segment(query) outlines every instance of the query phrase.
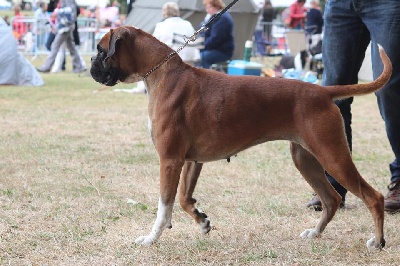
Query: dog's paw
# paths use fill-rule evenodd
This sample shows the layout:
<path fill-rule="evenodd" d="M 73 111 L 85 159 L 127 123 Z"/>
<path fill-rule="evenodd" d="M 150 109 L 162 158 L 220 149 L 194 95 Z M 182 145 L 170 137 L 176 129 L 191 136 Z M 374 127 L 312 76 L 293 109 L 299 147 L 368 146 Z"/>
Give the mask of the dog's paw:
<path fill-rule="evenodd" d="M 200 229 L 203 234 L 207 234 L 211 229 L 212 228 L 210 220 L 207 218 L 205 218 L 203 222 L 200 223 Z"/>
<path fill-rule="evenodd" d="M 300 237 L 303 239 L 308 239 L 306 238 L 310 239 L 315 238 L 319 236 L 319 232 L 315 229 L 308 229 L 304 231 L 300 234 Z"/>
<path fill-rule="evenodd" d="M 369 250 L 375 249 L 375 237 L 373 237 L 367 241 L 366 245 Z"/>
<path fill-rule="evenodd" d="M 135 241 L 136 244 L 140 245 L 149 246 L 153 244 L 156 240 L 150 235 L 146 236 L 142 236 L 138 237 Z"/>
<path fill-rule="evenodd" d="M 370 251 L 379 250 L 383 249 L 385 246 L 385 240 L 383 239 L 381 243 L 377 245 L 376 244 L 375 237 L 372 237 L 371 239 L 367 241 L 366 245 L 367 247 Z"/>

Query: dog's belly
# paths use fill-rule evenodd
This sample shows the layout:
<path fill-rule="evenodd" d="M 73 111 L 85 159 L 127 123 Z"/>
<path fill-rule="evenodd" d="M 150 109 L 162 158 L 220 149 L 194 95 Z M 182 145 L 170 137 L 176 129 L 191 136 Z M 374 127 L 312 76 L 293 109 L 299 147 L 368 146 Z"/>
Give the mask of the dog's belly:
<path fill-rule="evenodd" d="M 268 141 L 283 140 L 296 141 L 294 130 L 290 123 L 287 122 L 291 119 L 280 119 L 272 121 L 267 111 L 266 113 L 260 114 L 253 116 L 242 116 L 242 119 L 237 119 L 239 115 L 234 115 L 235 118 L 229 118 L 227 123 L 216 122 L 209 116 L 208 122 L 203 124 L 208 126 L 198 127 L 189 134 L 190 142 L 188 146 L 189 148 L 186 154 L 186 159 L 194 161 L 204 162 L 230 158 L 240 152 L 251 147 Z"/>
<path fill-rule="evenodd" d="M 238 153 L 251 147 L 265 142 L 278 139 L 278 137 L 274 136 L 266 135 L 261 138 L 257 138 L 251 139 L 238 137 L 234 139 L 229 138 L 214 140 L 210 139 L 210 138 L 205 141 L 201 141 L 191 146 L 186 155 L 185 159 L 189 161 L 206 162 L 214 161 L 223 159 L 227 159 L 238 154 Z"/>

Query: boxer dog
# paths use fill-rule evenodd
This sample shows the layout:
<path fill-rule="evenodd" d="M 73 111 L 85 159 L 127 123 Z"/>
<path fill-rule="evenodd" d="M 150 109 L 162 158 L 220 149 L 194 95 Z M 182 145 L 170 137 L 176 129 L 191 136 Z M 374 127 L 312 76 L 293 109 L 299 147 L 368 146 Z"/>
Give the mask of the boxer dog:
<path fill-rule="evenodd" d="M 391 62 L 384 51 L 380 46 L 380 53 L 384 66 L 383 72 L 377 80 L 367 84 L 336 86 L 321 86 L 296 80 L 247 76 L 231 76 L 216 71 L 196 68 L 184 63 L 173 50 L 152 36 L 137 28 L 126 26 L 110 30 L 97 44 L 98 54 L 92 57 L 91 76 L 99 83 L 112 86 L 119 82 L 131 83 L 144 80 L 147 86 L 149 119 L 151 138 L 157 151 L 160 162 L 160 195 L 156 219 L 150 233 L 135 240 L 137 244 L 149 245 L 158 240 L 164 229 L 172 227 L 171 221 L 173 206 L 179 184 L 179 202 L 183 209 L 195 220 L 203 233 L 207 233 L 212 229 L 207 215 L 195 207 L 196 200 L 192 196 L 204 162 L 230 158 L 243 150 L 266 141 L 287 140 L 291 142 L 290 149 L 295 166 L 321 199 L 323 207 L 322 216 L 316 228 L 305 230 L 300 236 L 305 239 L 319 236 L 333 217 L 342 199 L 326 179 L 324 172 L 324 168 L 345 187 L 365 203 L 372 215 L 375 227 L 375 236 L 366 242 L 368 247 L 382 248 L 385 244 L 383 232 L 384 214 L 384 197 L 363 179 L 353 163 L 346 139 L 342 118 L 339 110 L 332 100 L 371 93 L 382 87 L 390 78 L 392 69 Z"/>

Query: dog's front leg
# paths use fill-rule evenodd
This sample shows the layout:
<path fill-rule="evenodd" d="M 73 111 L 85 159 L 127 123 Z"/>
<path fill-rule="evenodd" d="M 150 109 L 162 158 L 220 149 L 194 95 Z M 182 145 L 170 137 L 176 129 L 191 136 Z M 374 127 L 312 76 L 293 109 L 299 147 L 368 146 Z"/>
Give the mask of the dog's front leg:
<path fill-rule="evenodd" d="M 180 173 L 183 165 L 183 161 L 173 160 L 166 160 L 160 159 L 160 197 L 158 207 L 157 216 L 155 222 L 149 235 L 140 237 L 135 240 L 135 244 L 150 245 L 157 241 L 165 228 L 172 228 L 172 224 L 171 222 L 173 206 L 178 186 Z"/>
<path fill-rule="evenodd" d="M 202 163 L 192 162 L 185 162 L 182 172 L 181 176 L 180 187 L 179 199 L 181 207 L 193 218 L 200 227 L 201 232 L 205 234 L 209 232 L 211 228 L 210 222 L 206 214 L 201 211 L 195 207 L 196 200 L 192 196 L 199 176 L 203 165 Z"/>

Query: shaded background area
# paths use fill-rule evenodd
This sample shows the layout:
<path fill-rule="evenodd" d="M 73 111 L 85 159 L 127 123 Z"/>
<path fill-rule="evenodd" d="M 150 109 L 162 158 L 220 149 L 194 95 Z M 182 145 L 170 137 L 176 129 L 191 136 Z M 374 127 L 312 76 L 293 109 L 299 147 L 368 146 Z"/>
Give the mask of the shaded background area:
<path fill-rule="evenodd" d="M 240 59 L 243 57 L 245 40 L 251 40 L 257 21 L 259 8 L 254 4 L 253 0 L 239 0 L 229 11 L 233 18 L 234 22 L 235 51 L 232 59 Z M 153 32 L 156 24 L 162 20 L 162 7 L 164 3 L 172 1 L 170 0 L 154 0 L 150 1 L 146 0 L 136 0 L 130 13 L 126 19 L 125 25 L 129 25 L 137 27 L 149 33 Z M 179 5 L 181 12 L 181 17 L 191 22 L 196 30 L 206 15 L 202 1 L 203 0 L 176 0 L 175 2 Z M 224 2 L 227 6 L 231 1 L 229 0 L 224 0 Z"/>

